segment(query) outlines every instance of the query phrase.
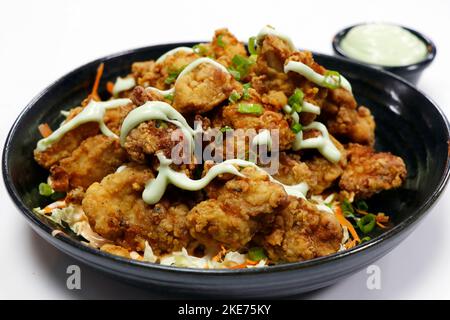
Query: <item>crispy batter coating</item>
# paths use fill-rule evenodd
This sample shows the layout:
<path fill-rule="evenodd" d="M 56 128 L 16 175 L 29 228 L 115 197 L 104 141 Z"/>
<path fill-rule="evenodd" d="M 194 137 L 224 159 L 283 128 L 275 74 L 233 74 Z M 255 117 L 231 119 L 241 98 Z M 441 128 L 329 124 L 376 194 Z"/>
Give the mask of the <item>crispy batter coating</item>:
<path fill-rule="evenodd" d="M 99 128 L 98 124 L 93 122 L 83 124 L 65 134 L 60 140 L 54 143 L 49 147 L 43 151 L 34 150 L 34 157 L 38 164 L 47 169 L 48 169 L 57 163 L 64 158 L 69 157 L 74 150 L 86 139 L 97 134 L 99 132 Z"/>
<path fill-rule="evenodd" d="M 142 123 L 132 130 L 130 132 L 126 138 L 124 146 L 131 159 L 142 164 L 146 162 L 146 156 L 155 154 L 156 152 L 161 151 L 168 157 L 170 157 L 172 149 L 178 142 L 172 139 L 172 134 L 178 129 L 175 125 L 159 121 L 151 120 Z"/>
<path fill-rule="evenodd" d="M 216 30 L 212 41 L 209 45 L 208 52 L 211 55 L 220 63 L 228 67 L 231 66 L 233 57 L 236 55 L 247 56 L 247 53 L 244 44 L 237 39 L 228 29 L 224 28 Z"/>
<path fill-rule="evenodd" d="M 347 149 L 348 157 L 348 163 L 342 176 L 339 183 L 339 187 L 344 190 L 354 193 L 356 198 L 367 198 L 380 191 L 400 187 L 406 177 L 406 169 L 405 164 L 402 159 L 387 152 L 375 152 L 373 148 L 356 144 L 349 144 Z"/>
<path fill-rule="evenodd" d="M 146 241 L 148 241 L 156 255 L 179 250 L 183 247 L 187 247 L 191 239 L 187 226 L 186 216 L 189 210 L 186 205 L 164 199 L 154 206 L 147 205 L 142 199 L 141 194 L 147 181 L 153 177 L 151 170 L 145 166 L 133 164 L 128 164 L 124 170 L 107 176 L 99 183 L 92 184 L 86 192 L 82 205 L 84 211 L 88 217 L 93 230 L 102 236 L 118 245 L 130 250 L 143 251 Z"/>
<path fill-rule="evenodd" d="M 97 135 L 88 138 L 81 143 L 79 147 L 74 150 L 70 156 L 63 159 L 56 165 L 51 168 L 52 177 L 52 185 L 55 190 L 60 191 L 67 191 L 74 188 L 79 187 L 86 189 L 93 183 L 100 181 L 107 175 L 114 172 L 117 168 L 127 160 L 127 156 L 125 151 L 120 145 L 118 140 L 101 135 Z"/>
<path fill-rule="evenodd" d="M 249 89 L 250 98 L 246 100 L 242 100 L 238 103 L 232 103 L 223 108 L 217 113 L 213 119 L 213 126 L 217 128 L 222 128 L 226 126 L 236 129 L 252 129 L 259 133 L 262 129 L 273 130 L 279 130 L 279 146 L 280 150 L 285 150 L 290 148 L 295 138 L 295 135 L 291 129 L 289 124 L 284 114 L 280 112 L 270 110 L 270 107 L 263 105 L 262 101 L 257 92 L 253 89 Z M 263 110 L 262 115 L 252 114 L 247 114 L 239 112 L 239 103 L 255 103 L 262 104 Z"/>
<path fill-rule="evenodd" d="M 191 235 L 201 243 L 207 246 L 214 247 L 221 245 L 234 250 L 238 249 L 247 244 L 258 230 L 261 219 L 271 215 L 286 202 L 287 195 L 280 185 L 270 182 L 267 175 L 251 167 L 247 167 L 240 172 L 246 177 L 235 177 L 223 184 L 223 180 L 211 183 L 206 189 L 210 200 L 203 201 L 191 210 L 188 215 L 188 222 Z"/>
<path fill-rule="evenodd" d="M 344 89 L 336 89 L 331 91 L 330 89 L 327 101 L 324 105 L 324 112 L 323 117 L 325 120 L 330 133 L 334 135 L 338 138 L 343 138 L 348 141 L 371 146 L 374 144 L 375 136 L 375 121 L 369 109 L 363 106 L 358 107 L 352 94 Z"/>
<path fill-rule="evenodd" d="M 276 216 L 271 233 L 263 238 L 262 243 L 267 252 L 270 259 L 277 262 L 289 262 L 302 261 L 331 254 L 337 251 L 340 247 L 342 236 L 342 229 L 336 217 L 332 214 L 318 210 L 314 205 L 302 199 L 289 197 L 289 205 Z"/>
<path fill-rule="evenodd" d="M 283 152 L 279 154 L 279 168 L 277 173 L 273 177 L 282 183 L 286 185 L 293 185 L 298 184 L 302 182 L 306 182 L 310 185 L 312 181 L 313 177 L 312 173 L 307 164 L 303 162 L 301 162 L 299 156 L 294 154 L 290 155 Z"/>
<path fill-rule="evenodd" d="M 202 63 L 193 70 L 178 80 L 175 84 L 175 92 L 173 105 L 175 109 L 182 113 L 204 113 L 211 110 L 227 99 L 233 90 L 240 90 L 240 84 L 229 74 L 208 63 Z"/>
<path fill-rule="evenodd" d="M 170 88 L 173 82 L 168 79 L 169 76 L 174 73 L 178 73 L 185 67 L 199 57 L 196 53 L 192 53 L 181 51 L 175 53 L 166 57 L 163 61 L 158 63 L 152 60 L 140 62 L 136 62 L 132 64 L 132 76 L 137 80 L 137 84 L 144 87 L 152 86 L 162 90 Z"/>

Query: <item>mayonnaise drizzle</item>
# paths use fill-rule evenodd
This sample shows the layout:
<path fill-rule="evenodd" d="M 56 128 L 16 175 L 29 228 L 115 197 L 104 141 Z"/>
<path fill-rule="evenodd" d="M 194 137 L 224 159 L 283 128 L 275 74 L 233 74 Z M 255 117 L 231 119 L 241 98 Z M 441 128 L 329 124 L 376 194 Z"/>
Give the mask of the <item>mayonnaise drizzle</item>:
<path fill-rule="evenodd" d="M 258 46 L 259 45 L 260 45 L 265 36 L 269 35 L 273 35 L 285 41 L 289 46 L 291 50 L 296 51 L 297 49 L 294 44 L 290 37 L 276 30 L 272 27 L 268 26 L 266 26 L 261 29 L 256 38 Z"/>
<path fill-rule="evenodd" d="M 186 138 L 189 144 L 190 152 L 193 152 L 194 141 L 193 137 L 197 131 L 190 127 L 185 118 L 175 109 L 167 103 L 160 101 L 149 101 L 137 108 L 136 108 L 129 113 L 124 120 L 121 128 L 120 137 L 121 146 L 124 146 L 126 138 L 130 131 L 141 123 L 150 120 L 162 120 L 173 124 L 178 127 Z M 197 130 L 201 130 L 200 126 Z"/>
<path fill-rule="evenodd" d="M 189 47 L 185 47 L 181 46 L 183 47 L 178 47 L 171 50 L 170 50 L 159 57 L 156 61 L 156 63 L 160 63 L 164 61 L 168 56 L 176 54 L 177 52 L 181 52 L 192 53 L 195 51 L 191 48 Z"/>
<path fill-rule="evenodd" d="M 332 76 L 326 77 L 316 72 L 311 68 L 305 64 L 301 62 L 295 61 L 289 61 L 284 67 L 284 72 L 287 73 L 291 71 L 298 73 L 303 76 L 310 81 L 320 86 L 324 86 L 325 81 L 331 85 L 335 85 L 340 82 L 340 86 L 345 89 L 351 92 L 352 90 L 351 86 L 347 79 L 340 75 L 339 74 L 340 80 L 335 77 L 337 76 Z"/>
<path fill-rule="evenodd" d="M 258 170 L 267 174 L 271 182 L 279 184 L 283 187 L 287 194 L 297 197 L 305 199 L 305 195 L 308 190 L 308 185 L 304 182 L 296 185 L 288 186 L 281 183 L 268 174 L 261 168 L 252 162 L 239 159 L 231 159 L 214 165 L 206 174 L 203 178 L 196 180 L 190 179 L 186 174 L 173 170 L 170 166 L 173 161 L 165 157 L 162 153 L 158 153 L 157 155 L 160 165 L 158 169 L 158 174 L 156 178 L 151 180 L 147 183 L 142 195 L 142 199 L 149 204 L 154 204 L 160 201 L 164 194 L 169 184 L 171 184 L 179 188 L 190 191 L 196 191 L 204 188 L 214 179 L 219 175 L 227 173 L 242 177 L 246 177 L 235 167 L 253 167 Z"/>
<path fill-rule="evenodd" d="M 125 91 L 132 89 L 136 84 L 136 82 L 134 78 L 132 77 L 127 77 L 123 78 L 118 76 L 114 85 L 112 93 L 115 97 L 118 96 L 119 93 Z"/>
<path fill-rule="evenodd" d="M 70 120 L 64 123 L 49 136 L 38 141 L 36 150 L 43 152 L 50 146 L 61 139 L 66 133 L 82 124 L 89 122 L 98 122 L 101 132 L 108 137 L 118 138 L 106 125 L 103 118 L 106 110 L 123 106 L 130 104 L 132 100 L 124 98 L 125 99 L 118 99 L 101 102 L 97 101 L 91 99 L 89 103 L 84 107 L 82 111 Z"/>
<path fill-rule="evenodd" d="M 319 122 L 314 122 L 304 127 L 302 131 L 296 134 L 296 139 L 293 144 L 293 150 L 307 149 L 312 148 L 317 148 L 320 153 L 327 159 L 331 162 L 336 163 L 340 160 L 341 156 L 340 152 L 333 143 L 330 138 L 326 126 Z M 321 136 L 316 137 L 303 140 L 303 130 L 312 130 L 310 129 L 314 129 L 320 131 Z"/>
<path fill-rule="evenodd" d="M 164 96 L 167 95 L 175 93 L 175 86 L 176 84 L 179 80 L 180 79 L 203 63 L 207 63 L 212 65 L 224 72 L 229 74 L 229 72 L 226 67 L 219 63 L 211 59 L 206 57 L 202 57 L 195 60 L 189 64 L 181 71 L 176 80 L 174 85 L 171 89 L 165 90 L 161 90 L 157 88 L 153 87 L 147 87 L 147 89 L 152 90 Z"/>

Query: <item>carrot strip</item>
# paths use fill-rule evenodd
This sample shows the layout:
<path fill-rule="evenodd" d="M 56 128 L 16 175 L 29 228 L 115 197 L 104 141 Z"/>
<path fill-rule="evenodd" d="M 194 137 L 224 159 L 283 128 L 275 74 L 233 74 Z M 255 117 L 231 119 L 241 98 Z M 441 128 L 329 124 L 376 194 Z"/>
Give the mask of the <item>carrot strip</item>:
<path fill-rule="evenodd" d="M 228 269 L 237 269 L 246 268 L 247 264 L 245 263 L 241 264 L 240 264 L 229 267 Z"/>
<path fill-rule="evenodd" d="M 108 81 L 106 85 L 106 88 L 108 92 L 112 95 L 113 94 L 114 84 L 113 82 L 109 81 Z"/>
<path fill-rule="evenodd" d="M 99 101 L 101 100 L 98 94 L 98 89 L 100 81 L 101 78 L 104 70 L 104 63 L 101 63 L 97 69 L 97 72 L 94 84 L 91 92 L 90 97 L 91 98 L 97 101 Z"/>
<path fill-rule="evenodd" d="M 376 223 L 380 228 L 385 229 L 388 227 L 384 225 L 377 221 Z"/>
<path fill-rule="evenodd" d="M 47 123 L 43 123 L 38 126 L 38 129 L 41 135 L 45 138 L 51 135 L 53 131 Z"/>
<path fill-rule="evenodd" d="M 355 240 L 359 242 L 361 241 L 356 231 L 353 226 L 344 216 L 340 207 L 341 206 L 336 206 L 336 216 L 338 220 L 341 225 L 347 227 L 353 238 Z"/>

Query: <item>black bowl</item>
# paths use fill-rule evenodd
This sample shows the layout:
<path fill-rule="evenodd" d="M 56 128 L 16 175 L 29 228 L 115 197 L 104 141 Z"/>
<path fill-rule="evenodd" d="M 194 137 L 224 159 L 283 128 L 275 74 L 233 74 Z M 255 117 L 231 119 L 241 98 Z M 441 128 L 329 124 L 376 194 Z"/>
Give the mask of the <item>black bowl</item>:
<path fill-rule="evenodd" d="M 442 192 L 449 176 L 448 150 L 449 126 L 443 113 L 432 101 L 406 81 L 394 75 L 343 59 L 319 54 L 314 55 L 318 62 L 331 69 L 338 70 L 352 82 L 355 95 L 361 104 L 369 106 L 377 121 L 377 140 L 376 145 L 379 150 L 389 150 L 405 159 L 408 170 L 407 180 L 403 188 L 394 191 L 381 193 L 369 203 L 371 209 L 390 213 L 395 226 L 372 240 L 350 250 L 303 262 L 285 264 L 259 269 L 231 270 L 206 270 L 170 267 L 124 259 L 86 246 L 73 236 L 59 233 L 52 237 L 52 232 L 56 227 L 46 219 L 35 215 L 31 209 L 42 204 L 36 188 L 38 183 L 45 180 L 48 173 L 38 166 L 33 159 L 32 152 L 39 137 L 37 126 L 44 121 L 54 126 L 62 120 L 59 111 L 76 105 L 86 97 L 95 76 L 96 69 L 100 62 L 105 62 L 105 73 L 100 87 L 104 89 L 106 81 L 127 73 L 132 62 L 156 58 L 168 50 L 181 45 L 192 46 L 193 42 L 153 46 L 129 51 L 102 58 L 87 64 L 71 72 L 52 84 L 31 101 L 15 122 L 7 138 L 3 154 L 2 167 L 5 185 L 12 199 L 35 231 L 47 241 L 67 254 L 100 270 L 126 281 L 152 288 L 157 287 L 183 294 L 198 294 L 210 297 L 279 297 L 301 293 L 327 286 L 369 265 L 390 251 L 411 233 Z"/>
<path fill-rule="evenodd" d="M 423 60 L 413 64 L 402 66 L 384 66 L 366 63 L 373 67 L 382 69 L 396 74 L 404 78 L 414 84 L 417 83 L 424 69 L 425 69 L 431 64 L 435 57 L 437 52 L 436 47 L 432 40 L 423 34 L 415 30 L 402 26 L 400 26 L 413 34 L 426 44 L 427 50 L 427 55 Z M 334 52 L 338 55 L 352 60 L 356 60 L 346 55 L 346 54 L 340 45 L 341 41 L 351 29 L 357 26 L 364 25 L 363 23 L 350 26 L 340 31 L 334 36 L 332 41 L 332 45 Z M 365 62 L 357 60 L 359 63 L 365 63 Z"/>

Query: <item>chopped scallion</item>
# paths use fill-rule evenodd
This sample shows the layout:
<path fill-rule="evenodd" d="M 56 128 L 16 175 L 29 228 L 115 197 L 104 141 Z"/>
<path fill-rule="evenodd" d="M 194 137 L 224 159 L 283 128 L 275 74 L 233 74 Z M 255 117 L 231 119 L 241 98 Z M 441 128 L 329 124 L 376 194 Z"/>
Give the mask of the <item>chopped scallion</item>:
<path fill-rule="evenodd" d="M 233 90 L 229 97 L 229 101 L 232 103 L 236 103 L 241 97 L 241 96 L 237 91 Z"/>
<path fill-rule="evenodd" d="M 263 259 L 266 259 L 267 257 L 265 253 L 263 248 L 259 247 L 253 247 L 248 250 L 248 256 L 249 260 L 255 261 L 259 261 Z"/>
<path fill-rule="evenodd" d="M 251 114 L 260 115 L 263 113 L 263 109 L 261 105 L 256 103 L 254 104 L 240 103 L 238 106 L 238 112 L 246 114 Z"/>
<path fill-rule="evenodd" d="M 224 41 L 223 40 L 223 35 L 219 35 L 217 38 L 217 45 L 223 48 L 225 48 L 226 45 Z"/>
<path fill-rule="evenodd" d="M 300 123 L 296 123 L 291 126 L 291 130 L 296 134 L 300 132 L 302 129 L 302 125 Z"/>
<path fill-rule="evenodd" d="M 248 41 L 248 50 L 251 55 L 255 55 L 257 54 L 256 49 L 256 37 L 250 37 Z"/>
<path fill-rule="evenodd" d="M 334 71 L 329 70 L 325 72 L 324 77 L 322 84 L 326 87 L 330 89 L 335 89 L 340 87 L 341 85 L 341 81 L 342 79 L 340 74 L 338 73 L 340 72 Z"/>
<path fill-rule="evenodd" d="M 54 192 L 54 191 L 50 185 L 46 183 L 40 183 L 38 188 L 39 190 L 39 194 L 46 197 L 51 196 Z"/>
<path fill-rule="evenodd" d="M 376 216 L 372 214 L 368 214 L 364 216 L 357 221 L 357 225 L 361 231 L 365 234 L 366 234 L 372 231 L 374 228 L 376 224 Z"/>
<path fill-rule="evenodd" d="M 302 90 L 297 88 L 291 96 L 289 97 L 288 102 L 288 103 L 294 111 L 299 112 L 301 112 L 304 96 L 304 94 Z"/>

